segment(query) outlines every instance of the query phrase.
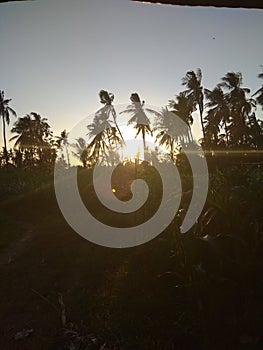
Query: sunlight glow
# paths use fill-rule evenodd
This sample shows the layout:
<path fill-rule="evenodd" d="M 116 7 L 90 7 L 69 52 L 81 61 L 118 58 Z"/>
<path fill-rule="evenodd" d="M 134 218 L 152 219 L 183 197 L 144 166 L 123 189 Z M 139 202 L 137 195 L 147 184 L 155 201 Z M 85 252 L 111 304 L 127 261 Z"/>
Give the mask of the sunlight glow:
<path fill-rule="evenodd" d="M 121 159 L 124 160 L 132 160 L 137 159 L 144 160 L 144 150 L 142 136 L 139 134 L 135 139 L 136 131 L 133 125 L 128 126 L 126 125 L 120 125 L 120 129 L 126 143 L 119 151 Z M 146 134 L 145 140 L 146 139 L 147 144 L 148 148 L 150 144 L 154 145 L 154 137 L 149 136 L 151 135 Z"/>

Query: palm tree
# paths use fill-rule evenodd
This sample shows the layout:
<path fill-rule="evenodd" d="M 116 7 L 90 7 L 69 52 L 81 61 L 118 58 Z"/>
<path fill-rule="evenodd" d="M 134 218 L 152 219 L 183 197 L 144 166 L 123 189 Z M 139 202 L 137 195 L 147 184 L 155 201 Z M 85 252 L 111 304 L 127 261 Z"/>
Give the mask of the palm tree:
<path fill-rule="evenodd" d="M 185 91 L 186 95 L 190 100 L 193 105 L 194 106 L 198 106 L 200 117 L 201 124 L 203 135 L 204 145 L 206 141 L 205 135 L 205 131 L 203 117 L 204 104 L 203 101 L 204 99 L 203 88 L 201 84 L 202 78 L 202 73 L 200 68 L 198 68 L 196 72 L 192 71 L 187 71 L 186 76 L 182 78 L 182 85 L 186 86 L 187 90 Z"/>
<path fill-rule="evenodd" d="M 97 162 L 102 155 L 103 158 L 103 156 L 109 148 L 108 139 L 110 132 L 111 126 L 107 119 L 102 119 L 97 116 L 99 115 L 95 115 L 93 122 L 89 125 L 87 127 L 89 131 L 87 135 L 91 138 L 92 138 L 91 142 L 88 144 L 87 148 L 88 156 L 93 163 Z"/>
<path fill-rule="evenodd" d="M 10 115 L 17 116 L 16 112 L 10 107 L 8 105 L 11 100 L 12 99 L 5 99 L 4 95 L 4 91 L 1 91 L 0 89 L 0 115 L 2 118 L 3 131 L 4 151 L 5 163 L 8 164 L 8 157 L 6 137 L 6 124 L 9 125 L 10 121 Z"/>
<path fill-rule="evenodd" d="M 206 146 L 211 145 L 218 145 L 219 140 L 218 137 L 220 130 L 220 124 L 221 120 L 219 115 L 215 113 L 214 112 L 213 110 L 209 110 L 206 115 L 204 119 L 205 123 L 206 141 Z"/>
<path fill-rule="evenodd" d="M 68 141 L 68 133 L 65 128 L 61 133 L 60 136 L 57 136 L 57 144 L 58 148 L 62 148 L 63 147 L 65 148 L 67 160 L 67 165 L 69 169 L 70 167 L 70 163 L 68 147 L 70 145 Z"/>
<path fill-rule="evenodd" d="M 88 153 L 87 146 L 88 146 L 86 142 L 83 138 L 79 137 L 79 138 L 75 140 L 77 141 L 73 146 L 76 150 L 76 152 L 72 152 L 74 156 L 78 158 L 82 163 L 84 168 L 88 167 L 87 166 L 88 158 Z"/>
<path fill-rule="evenodd" d="M 186 92 L 181 92 L 176 96 L 174 100 L 169 100 L 169 106 L 172 110 L 178 116 L 189 126 L 188 133 L 188 140 L 189 142 L 193 141 L 192 133 L 191 132 L 191 128 L 190 128 L 193 123 L 193 119 L 192 114 L 196 109 L 194 105 L 191 100 L 187 96 Z"/>
<path fill-rule="evenodd" d="M 253 96 L 251 97 L 256 96 L 256 100 L 262 107 L 263 110 L 263 85 L 252 95 Z M 259 74 L 258 73 L 258 78 L 259 78 L 263 79 L 263 72 Z M 263 66 L 260 67 L 263 69 Z"/>
<path fill-rule="evenodd" d="M 105 158 L 107 153 L 112 147 L 123 144 L 124 140 L 116 120 L 117 117 L 115 109 L 113 105 L 114 95 L 104 90 L 99 91 L 100 102 L 105 105 L 96 112 L 92 123 L 87 126 L 89 132 L 87 135 L 92 138 L 90 142 L 87 147 L 88 156 L 92 162 L 97 162 L 100 157 Z M 109 119 L 111 114 L 113 118 L 115 126 L 112 126 L 112 121 Z"/>
<path fill-rule="evenodd" d="M 46 118 L 42 118 L 39 114 L 33 112 L 28 114 L 24 117 L 20 118 L 15 122 L 14 126 L 11 131 L 12 133 L 16 132 L 17 134 L 10 139 L 10 141 L 16 139 L 15 146 L 20 146 L 20 148 L 29 148 L 32 146 L 45 147 L 47 142 L 49 142 L 52 135 L 52 132 Z"/>
<path fill-rule="evenodd" d="M 42 157 L 43 153 L 43 150 L 47 148 L 50 149 L 51 147 L 52 132 L 46 118 L 42 118 L 39 114 L 31 112 L 33 113 L 28 114 L 24 117 L 20 118 L 15 122 L 14 126 L 11 130 L 12 133 L 18 133 L 9 140 L 11 141 L 16 140 L 16 141 L 14 146 L 19 148 L 20 150 L 25 151 L 28 155 L 30 166 L 33 166 L 35 161 L 42 163 L 43 161 Z"/>
<path fill-rule="evenodd" d="M 18 147 L 23 150 L 25 149 L 29 149 L 32 142 L 31 143 L 33 132 L 33 128 L 31 116 L 28 114 L 24 117 L 20 117 L 15 123 L 12 129 L 11 130 L 12 133 L 18 133 L 9 140 L 12 141 L 16 139 L 16 141 L 14 145 L 15 147 L 19 146 Z"/>
<path fill-rule="evenodd" d="M 158 116 L 160 114 L 153 110 L 148 108 L 144 108 L 145 101 L 142 101 L 137 93 L 132 93 L 130 97 L 130 99 L 132 103 L 131 105 L 127 106 L 126 110 L 122 111 L 121 114 L 124 113 L 131 114 L 132 116 L 128 121 L 128 125 L 133 124 L 135 124 L 134 128 L 135 128 L 137 132 L 135 138 L 140 134 L 142 135 L 144 151 L 144 161 L 146 157 L 146 139 L 145 141 L 146 134 L 148 134 L 152 136 L 152 131 L 150 125 L 150 121 L 145 112 L 151 113 Z"/>
<path fill-rule="evenodd" d="M 176 151 L 178 152 L 180 146 L 185 140 L 186 137 L 189 142 L 189 135 L 187 127 L 181 127 L 185 124 L 178 123 L 178 117 L 174 111 L 169 111 L 167 107 L 162 108 L 158 118 L 156 120 L 154 131 L 157 131 L 156 140 L 160 146 L 164 146 L 169 149 L 169 152 L 172 160 L 174 161 L 174 158 Z"/>
<path fill-rule="evenodd" d="M 256 119 L 255 113 L 252 113 L 249 117 L 248 125 L 249 131 L 250 140 L 249 141 L 250 145 L 254 146 L 256 148 L 260 147 L 261 149 L 263 145 L 263 124 L 262 120 Z"/>
<path fill-rule="evenodd" d="M 239 72 L 229 72 L 222 78 L 222 82 L 217 86 L 222 87 L 227 91 L 225 95 L 226 103 L 228 104 L 230 113 L 230 124 L 229 128 L 231 139 L 233 145 L 240 145 L 247 142 L 248 138 L 248 128 L 247 124 L 249 116 L 255 106 L 255 101 L 252 99 L 247 99 L 246 94 L 251 91 L 247 88 L 242 88 L 242 74 Z"/>
<path fill-rule="evenodd" d="M 101 109 L 96 112 L 95 117 L 97 117 L 102 120 L 107 120 L 110 118 L 110 114 L 112 115 L 115 126 L 119 133 L 123 143 L 125 144 L 123 137 L 117 123 L 117 115 L 114 106 L 113 107 L 114 94 L 109 92 L 105 90 L 101 90 L 99 93 L 100 101 L 104 105 Z"/>
<path fill-rule="evenodd" d="M 218 140 L 218 134 L 220 131 L 221 123 L 225 130 L 226 139 L 227 145 L 229 142 L 228 128 L 227 125 L 229 121 L 229 108 L 225 98 L 224 92 L 220 86 L 216 86 L 212 91 L 207 89 L 204 90 L 205 95 L 207 102 L 205 105 L 205 107 L 209 108 L 206 115 L 205 120 L 206 123 L 205 128 L 206 135 L 208 140 L 206 141 L 211 141 L 211 143 L 217 144 Z"/>
<path fill-rule="evenodd" d="M 122 145 L 123 141 L 122 137 L 121 137 L 119 132 L 118 132 L 116 127 L 112 127 L 111 126 L 110 131 L 108 134 L 108 139 L 109 145 L 113 148 L 117 147 L 118 145 Z"/>

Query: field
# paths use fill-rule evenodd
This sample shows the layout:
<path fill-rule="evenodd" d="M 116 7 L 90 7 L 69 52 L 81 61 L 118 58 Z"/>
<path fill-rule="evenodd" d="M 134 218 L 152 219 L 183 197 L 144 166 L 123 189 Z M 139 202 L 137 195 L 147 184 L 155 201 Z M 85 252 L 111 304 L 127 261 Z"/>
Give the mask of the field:
<path fill-rule="evenodd" d="M 262 275 L 263 260 L 262 255 L 262 169 L 244 166 L 237 168 L 224 168 L 224 172 L 210 171 L 210 189 L 206 206 L 200 220 L 190 232 L 183 236 L 179 232 L 178 216 L 164 232 L 152 241 L 137 247 L 126 249 L 114 249 L 98 246 L 83 239 L 70 228 L 61 214 L 56 201 L 51 177 L 43 177 L 41 185 L 32 183 L 33 174 L 20 174 L 19 179 L 24 178 L 23 187 L 12 175 L 13 184 L 2 196 L 0 216 L 1 220 L 0 263 L 1 270 L 0 309 L 1 349 L 8 350 L 55 349 L 243 349 L 260 349 L 262 345 L 263 284 Z M 86 205 L 93 205 L 93 214 L 103 217 L 116 223 L 117 219 L 98 209 L 89 181 L 92 170 L 81 170 L 79 174 L 79 186 Z M 148 169 L 149 182 L 158 182 L 153 171 Z M 1 175 L 9 177 L 13 169 L 3 169 Z M 132 225 L 135 216 L 131 216 L 123 226 Z M 124 177 L 132 174 L 131 168 L 122 172 Z M 185 194 L 190 179 L 185 175 Z M 128 189 L 122 196 L 129 198 Z M 138 173 L 142 175 L 144 170 L 139 168 Z"/>

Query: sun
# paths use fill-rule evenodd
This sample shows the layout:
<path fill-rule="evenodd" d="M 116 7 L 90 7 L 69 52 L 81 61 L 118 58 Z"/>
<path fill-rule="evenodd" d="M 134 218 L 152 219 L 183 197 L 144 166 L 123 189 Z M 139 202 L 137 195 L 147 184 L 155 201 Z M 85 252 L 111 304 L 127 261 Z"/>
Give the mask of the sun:
<path fill-rule="evenodd" d="M 133 125 L 129 125 L 129 126 L 120 124 L 119 126 L 122 134 L 125 141 L 125 144 L 119 151 L 121 159 L 133 160 L 136 159 L 144 160 L 144 150 L 142 137 L 143 136 L 139 135 L 135 138 L 136 134 L 136 131 Z M 154 138 L 147 134 L 146 136 L 147 146 L 147 147 L 151 146 L 154 147 Z"/>

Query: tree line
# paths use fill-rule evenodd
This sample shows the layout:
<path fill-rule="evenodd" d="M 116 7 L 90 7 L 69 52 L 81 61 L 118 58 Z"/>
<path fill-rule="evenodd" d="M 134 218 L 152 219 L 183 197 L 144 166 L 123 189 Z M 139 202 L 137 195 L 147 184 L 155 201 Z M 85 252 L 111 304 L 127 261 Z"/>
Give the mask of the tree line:
<path fill-rule="evenodd" d="M 182 79 L 184 90 L 169 100 L 168 104 L 159 111 L 146 108 L 145 103 L 136 92 L 131 94 L 130 103 L 124 111 L 120 112 L 130 116 L 127 125 L 133 125 L 136 130 L 135 138 L 140 135 L 143 141 L 144 153 L 144 159 L 147 151 L 146 142 L 146 134 L 154 136 L 157 144 L 164 146 L 173 160 L 181 145 L 193 141 L 191 129 L 194 119 L 198 115 L 200 121 L 202 132 L 201 144 L 204 150 L 210 151 L 223 150 L 258 150 L 263 148 L 263 121 L 256 118 L 256 110 L 259 105 L 263 110 L 263 85 L 255 92 L 251 94 L 250 89 L 243 87 L 243 78 L 241 72 L 228 72 L 212 90 L 203 87 L 201 68 L 195 71 L 188 71 Z M 17 119 L 17 114 L 10 106 L 11 99 L 5 98 L 4 91 L 0 91 L 0 115 L 2 120 L 3 138 L 3 150 L 0 154 L 0 163 L 1 167 L 11 164 L 17 168 L 26 167 L 45 167 L 52 170 L 60 149 L 66 150 L 60 160 L 65 167 L 70 167 L 70 161 L 71 153 L 78 158 L 84 167 L 91 166 L 102 157 L 108 163 L 116 161 L 118 147 L 122 147 L 126 143 L 117 122 L 117 114 L 113 104 L 114 94 L 102 89 L 99 94 L 100 100 L 103 107 L 96 112 L 92 122 L 87 127 L 87 134 L 89 141 L 79 137 L 73 145 L 69 144 L 67 131 L 63 130 L 59 136 L 54 136 L 46 118 L 42 118 L 40 114 L 33 112 L 15 120 L 10 132 L 16 134 L 8 141 L 15 141 L 13 148 L 7 149 L 6 128 L 10 123 L 12 117 Z M 175 120 L 179 117 L 189 127 L 179 130 L 179 126 Z M 151 123 L 149 117 L 152 113 L 155 118 L 155 122 Z M 258 75 L 258 78 L 263 79 L 263 72 Z M 71 145 L 74 150 L 68 150 Z"/>

